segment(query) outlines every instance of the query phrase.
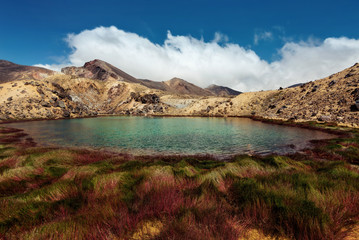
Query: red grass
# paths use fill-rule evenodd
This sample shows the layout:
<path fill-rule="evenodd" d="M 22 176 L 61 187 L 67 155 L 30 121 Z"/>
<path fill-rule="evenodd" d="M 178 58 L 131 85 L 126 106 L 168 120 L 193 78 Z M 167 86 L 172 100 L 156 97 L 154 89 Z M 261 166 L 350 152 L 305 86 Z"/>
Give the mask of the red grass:
<path fill-rule="evenodd" d="M 0 143 L 5 144 L 15 143 L 19 143 L 21 142 L 21 138 L 22 138 L 28 135 L 29 134 L 23 133 L 17 133 L 13 135 L 8 135 L 8 136 L 6 135 L 1 137 L 0 139 Z"/>
<path fill-rule="evenodd" d="M 21 132 L 24 130 L 13 128 L 0 128 L 0 133 L 6 134 L 9 133 L 14 133 Z"/>
<path fill-rule="evenodd" d="M 98 152 L 87 150 L 86 150 L 79 152 L 74 158 L 74 163 L 80 165 L 84 165 L 93 163 L 97 162 L 102 161 L 113 156 L 112 154 L 104 152 Z"/>
<path fill-rule="evenodd" d="M 0 167 L 6 166 L 11 168 L 15 167 L 16 163 L 17 163 L 17 159 L 14 157 L 12 157 L 5 160 L 2 160 L 0 163 Z"/>
<path fill-rule="evenodd" d="M 334 239 L 342 239 L 347 236 L 354 225 L 355 222 L 356 224 L 359 220 L 359 192 L 351 192 L 337 191 L 332 194 L 336 194 L 335 195 L 334 199 L 338 200 L 341 204 L 330 202 L 325 202 L 326 204 L 325 208 L 330 217 L 333 221 L 329 230 L 326 234 Z"/>

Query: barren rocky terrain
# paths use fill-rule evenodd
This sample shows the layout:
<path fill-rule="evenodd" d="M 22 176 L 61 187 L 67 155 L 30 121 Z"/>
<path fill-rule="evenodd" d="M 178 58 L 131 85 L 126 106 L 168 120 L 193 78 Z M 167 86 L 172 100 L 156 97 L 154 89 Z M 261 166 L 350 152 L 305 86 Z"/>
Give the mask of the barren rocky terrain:
<path fill-rule="evenodd" d="M 334 122 L 353 127 L 359 127 L 359 64 L 325 78 L 289 88 L 267 91 L 241 93 L 231 89 L 219 86 L 211 86 L 206 89 L 201 88 L 184 80 L 177 78 L 162 82 L 137 79 L 109 64 L 100 60 L 94 60 L 81 67 L 66 67 L 60 73 L 41 68 L 18 65 L 7 61 L 0 61 L 0 121 L 14 120 L 47 119 L 84 117 L 113 114 L 152 115 L 221 116 L 257 116 L 266 118 L 299 121 L 315 121 Z"/>

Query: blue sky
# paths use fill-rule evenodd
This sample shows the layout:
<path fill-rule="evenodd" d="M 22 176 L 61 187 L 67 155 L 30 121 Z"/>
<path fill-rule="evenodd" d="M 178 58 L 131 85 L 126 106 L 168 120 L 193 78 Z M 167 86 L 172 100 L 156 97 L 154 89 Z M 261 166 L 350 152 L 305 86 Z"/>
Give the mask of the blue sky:
<path fill-rule="evenodd" d="M 163 45 L 166 39 L 168 30 L 175 36 L 191 36 L 196 39 L 201 39 L 205 42 L 210 42 L 216 33 L 220 33 L 224 35 L 219 45 L 236 44 L 244 49 L 253 51 L 262 60 L 271 63 L 284 57 L 279 52 L 287 42 L 299 43 L 302 41 L 320 45 L 325 39 L 345 37 L 349 39 L 359 39 L 359 22 L 357 18 L 358 1 L 352 0 L 335 1 L 335 0 L 301 1 L 279 0 L 264 1 L 254 0 L 241 1 L 229 0 L 194 0 L 190 1 L 138 0 L 101 0 L 72 1 L 66 0 L 59 1 L 51 0 L 13 0 L 11 1 L 2 1 L 0 11 L 0 58 L 27 65 L 42 64 L 54 64 L 68 62 L 68 58 L 74 50 L 69 48 L 69 43 L 65 41 L 69 33 L 78 34 L 87 29 L 92 30 L 100 26 L 108 27 L 112 26 L 129 33 L 135 33 L 155 44 Z"/>
<path fill-rule="evenodd" d="M 283 45 L 283 39 L 304 40 L 310 37 L 321 39 L 340 36 L 359 38 L 359 22 L 357 18 L 358 1 L 353 0 L 335 1 L 299 1 L 277 0 L 268 1 L 250 0 L 245 1 L 227 0 L 222 1 L 200 0 L 185 1 L 137 0 L 122 1 L 114 0 L 107 1 L 91 0 L 84 1 L 74 0 L 70 1 L 40 0 L 2 1 L 0 13 L 0 58 L 31 65 L 41 62 L 53 62 L 70 51 L 63 40 L 68 33 L 75 33 L 100 26 L 109 26 L 113 25 L 121 29 L 139 34 L 157 43 L 162 43 L 168 30 L 177 35 L 190 35 L 198 38 L 202 36 L 208 40 L 212 39 L 215 32 L 220 32 L 228 36 L 229 41 L 251 48 L 264 59 L 271 60 L 277 49 Z M 254 35 L 264 32 L 272 32 L 272 38 L 254 45 Z"/>

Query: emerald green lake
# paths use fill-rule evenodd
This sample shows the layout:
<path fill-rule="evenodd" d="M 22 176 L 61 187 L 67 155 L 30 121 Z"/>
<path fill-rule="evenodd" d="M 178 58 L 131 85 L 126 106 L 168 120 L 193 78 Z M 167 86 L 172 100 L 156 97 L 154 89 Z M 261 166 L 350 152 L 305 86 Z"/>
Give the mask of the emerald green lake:
<path fill-rule="evenodd" d="M 286 153 L 295 151 L 309 146 L 309 140 L 333 138 L 335 136 L 323 132 L 299 128 L 268 124 L 244 118 L 207 118 L 159 117 L 132 117 L 122 116 L 120 117 L 105 117 L 78 119 L 39 121 L 5 124 L 8 126 L 23 129 L 34 138 L 39 145 L 50 145 L 74 147 L 88 147 L 112 149 L 134 154 L 202 154 L 229 155 L 241 153 L 255 153 L 259 154 L 274 153 Z"/>

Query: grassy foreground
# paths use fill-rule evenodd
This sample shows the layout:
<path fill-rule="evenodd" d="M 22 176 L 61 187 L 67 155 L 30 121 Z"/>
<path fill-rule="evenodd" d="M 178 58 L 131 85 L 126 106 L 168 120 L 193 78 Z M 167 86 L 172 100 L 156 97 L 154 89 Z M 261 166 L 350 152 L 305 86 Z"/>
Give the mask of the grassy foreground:
<path fill-rule="evenodd" d="M 21 131 L 0 127 L 0 239 L 268 239 L 272 238 L 289 239 L 353 239 L 359 235 L 350 237 L 359 220 L 359 168 L 355 164 L 359 163 L 359 131 L 347 129 L 348 136 L 324 142 L 317 142 L 314 149 L 288 156 L 237 156 L 230 160 L 221 162 L 209 157 L 135 157 L 112 153 L 86 150 L 36 147 L 34 142 Z"/>

